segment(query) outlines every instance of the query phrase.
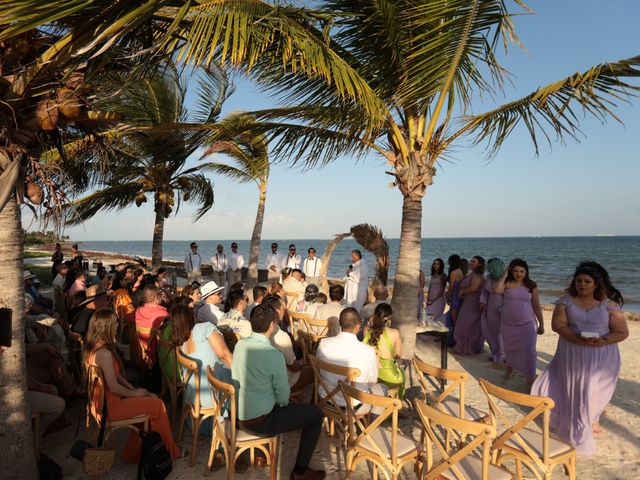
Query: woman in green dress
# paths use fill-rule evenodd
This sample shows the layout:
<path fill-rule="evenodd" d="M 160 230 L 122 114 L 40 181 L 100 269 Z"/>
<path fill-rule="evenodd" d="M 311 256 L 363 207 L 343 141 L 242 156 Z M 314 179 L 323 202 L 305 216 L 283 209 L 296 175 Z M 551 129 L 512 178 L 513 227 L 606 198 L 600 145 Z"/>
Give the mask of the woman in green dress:
<path fill-rule="evenodd" d="M 401 338 L 398 330 L 390 327 L 392 316 L 392 311 L 391 306 L 385 303 L 381 303 L 376 308 L 368 326 L 365 331 L 363 342 L 375 348 L 378 360 L 378 381 L 386 385 L 391 388 L 398 388 L 399 398 L 404 400 L 405 384 L 405 371 L 397 365 L 396 360 L 400 358 L 402 353 Z"/>

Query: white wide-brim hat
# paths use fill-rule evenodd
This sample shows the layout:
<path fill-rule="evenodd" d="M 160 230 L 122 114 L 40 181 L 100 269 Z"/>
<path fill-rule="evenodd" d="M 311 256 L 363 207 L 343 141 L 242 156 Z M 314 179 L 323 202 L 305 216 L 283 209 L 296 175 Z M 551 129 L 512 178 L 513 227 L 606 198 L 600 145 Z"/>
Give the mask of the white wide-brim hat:
<path fill-rule="evenodd" d="M 224 290 L 224 286 L 218 286 L 214 281 L 210 281 L 200 286 L 200 290 L 202 295 L 202 299 L 204 299 L 209 296 L 213 294 L 221 291 Z"/>

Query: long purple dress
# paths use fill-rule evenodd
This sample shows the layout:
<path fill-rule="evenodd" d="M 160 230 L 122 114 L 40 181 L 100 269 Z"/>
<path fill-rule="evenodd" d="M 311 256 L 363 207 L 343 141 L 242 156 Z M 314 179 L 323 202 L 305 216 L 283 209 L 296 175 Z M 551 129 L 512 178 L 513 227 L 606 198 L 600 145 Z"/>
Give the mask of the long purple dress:
<path fill-rule="evenodd" d="M 481 313 L 479 309 L 479 297 L 483 288 L 479 288 L 475 292 L 466 294 L 462 300 L 462 304 L 459 310 L 454 331 L 454 337 L 456 344 L 455 350 L 461 354 L 473 354 L 482 352 L 484 343 L 484 337 L 482 333 L 481 322 Z M 463 279 L 460 285 L 460 289 L 469 287 L 472 282 L 473 275 L 469 275 Z"/>
<path fill-rule="evenodd" d="M 525 285 L 511 288 L 506 288 L 503 295 L 504 301 L 501 316 L 500 332 L 502 339 L 506 364 L 531 379 L 536 377 L 536 356 L 537 322 L 531 301 L 532 297 L 531 293 Z"/>
<path fill-rule="evenodd" d="M 560 337 L 555 355 L 549 364 L 536 380 L 532 388 L 532 394 L 551 397 L 556 402 L 550 418 L 550 428 L 564 440 L 573 445 L 579 453 L 592 454 L 596 451 L 595 441 L 592 434 L 592 425 L 597 421 L 614 394 L 621 366 L 621 360 L 617 343 L 598 347 L 574 344 Z M 602 337 L 609 333 L 609 311 L 619 310 L 618 306 L 610 308 L 606 299 L 599 306 L 585 310 L 575 304 L 570 296 L 565 296 L 556 303 L 567 305 L 568 326 L 574 333 L 585 332 L 596 332 Z"/>
<path fill-rule="evenodd" d="M 439 317 L 443 314 L 446 303 L 444 292 L 444 284 L 441 275 L 431 275 L 429 283 L 427 301 L 431 302 L 433 298 L 440 296 L 436 301 L 426 306 L 426 315 L 433 315 L 435 319 Z"/>
<path fill-rule="evenodd" d="M 504 357 L 502 339 L 500 334 L 501 312 L 504 300 L 502 293 L 493 293 L 493 281 L 490 277 L 485 279 L 484 287 L 480 296 L 479 302 L 486 305 L 485 309 L 482 314 L 481 321 L 483 334 L 489 345 L 491 353 L 491 358 L 496 362 L 501 362 Z"/>
<path fill-rule="evenodd" d="M 461 301 L 458 297 L 458 292 L 461 285 L 464 281 L 464 279 L 461 281 L 454 281 L 451 291 L 451 296 L 450 307 L 446 314 L 445 321 L 445 325 L 448 327 L 449 331 L 447 338 L 449 347 L 453 347 L 455 345 L 454 336 L 454 330 L 455 326 L 453 323 L 452 312 L 459 310 L 461 305 Z"/>

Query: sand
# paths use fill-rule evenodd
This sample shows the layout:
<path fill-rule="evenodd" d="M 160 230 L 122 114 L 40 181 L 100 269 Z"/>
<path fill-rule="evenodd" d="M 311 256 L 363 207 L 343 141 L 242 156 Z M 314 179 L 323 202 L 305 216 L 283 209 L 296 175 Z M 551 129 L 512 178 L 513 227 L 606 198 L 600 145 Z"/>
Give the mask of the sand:
<path fill-rule="evenodd" d="M 578 455 L 577 470 L 579 479 L 630 479 L 640 478 L 640 360 L 635 351 L 640 340 L 640 323 L 630 322 L 630 337 L 620 345 L 622 357 L 622 369 L 616 392 L 601 421 L 603 432 L 598 440 L 598 453 L 590 457 Z M 52 457 L 63 467 L 65 478 L 84 478 L 80 462 L 64 458 L 73 442 L 80 404 L 70 405 L 68 417 L 73 424 L 62 431 L 46 436 L 43 441 L 42 451 Z M 525 391 L 525 379 L 516 375 L 507 383 L 501 380 L 503 371 L 491 365 L 487 354 L 464 357 L 449 354 L 449 368 L 467 371 L 474 378 L 484 378 L 514 390 Z M 341 455 L 336 453 L 335 443 L 323 431 L 311 466 L 325 469 L 331 479 L 344 478 L 344 466 Z M 200 437 L 196 464 L 192 469 L 185 458 L 175 462 L 171 479 L 197 479 L 203 476 L 209 450 L 209 439 Z M 287 479 L 293 464 L 299 436 L 294 433 L 282 436 L 278 478 Z M 550 332 L 538 338 L 538 369 L 544 368 L 554 354 L 558 335 Z M 437 343 L 419 339 L 416 352 L 423 360 L 434 365 L 439 365 L 439 348 Z M 475 380 L 471 379 L 466 388 L 467 402 L 475 407 L 487 410 L 486 401 Z M 119 455 L 116 464 L 108 478 L 135 478 L 136 465 L 124 464 Z M 410 412 L 407 418 L 401 421 L 401 428 L 404 433 L 419 438 L 419 426 L 417 418 Z M 269 479 L 268 471 L 252 468 L 245 474 L 236 474 L 235 479 Z M 112 436 L 116 448 L 122 449 L 127 433 L 120 430 Z M 371 477 L 363 461 L 353 478 L 366 479 Z M 89 437 L 82 424 L 79 437 L 95 439 L 95 429 Z M 224 469 L 210 474 L 210 478 L 217 479 L 225 478 Z M 407 467 L 403 478 L 416 478 L 411 468 Z M 553 478 L 565 478 L 562 468 L 557 468 Z M 189 448 L 189 437 L 185 434 L 181 444 L 182 448 Z M 519 412 L 509 409 L 507 414 L 514 420 L 518 418 Z M 547 326 L 550 321 L 550 311 L 545 312 Z"/>

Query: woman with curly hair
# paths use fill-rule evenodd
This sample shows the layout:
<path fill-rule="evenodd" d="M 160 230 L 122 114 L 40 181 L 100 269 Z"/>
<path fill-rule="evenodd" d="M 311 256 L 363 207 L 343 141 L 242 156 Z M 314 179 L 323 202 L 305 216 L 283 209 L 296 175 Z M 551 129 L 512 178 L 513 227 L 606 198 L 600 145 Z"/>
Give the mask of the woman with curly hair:
<path fill-rule="evenodd" d="M 370 345 L 375 349 L 378 360 L 378 381 L 390 387 L 399 389 L 399 398 L 404 400 L 405 384 L 405 371 L 397 365 L 396 359 L 401 358 L 402 348 L 400 334 L 398 330 L 390 327 L 392 316 L 392 309 L 390 305 L 383 303 L 377 306 L 372 317 L 369 325 L 365 331 L 363 343 Z"/>

